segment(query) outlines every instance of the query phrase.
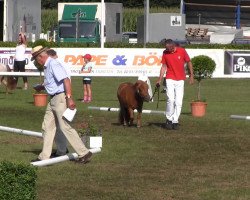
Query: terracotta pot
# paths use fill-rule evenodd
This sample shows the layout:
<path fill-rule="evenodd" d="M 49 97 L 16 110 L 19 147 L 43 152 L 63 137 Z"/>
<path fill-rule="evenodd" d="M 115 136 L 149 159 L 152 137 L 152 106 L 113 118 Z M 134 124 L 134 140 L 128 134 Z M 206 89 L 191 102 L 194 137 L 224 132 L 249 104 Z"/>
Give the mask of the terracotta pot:
<path fill-rule="evenodd" d="M 43 93 L 39 93 L 37 94 L 33 94 L 34 101 L 34 105 L 37 106 L 46 106 L 47 104 L 47 99 L 48 95 Z"/>
<path fill-rule="evenodd" d="M 191 108 L 192 116 L 197 117 L 203 117 L 205 115 L 206 111 L 206 109 L 207 103 L 203 102 L 192 102 L 191 104 Z"/>

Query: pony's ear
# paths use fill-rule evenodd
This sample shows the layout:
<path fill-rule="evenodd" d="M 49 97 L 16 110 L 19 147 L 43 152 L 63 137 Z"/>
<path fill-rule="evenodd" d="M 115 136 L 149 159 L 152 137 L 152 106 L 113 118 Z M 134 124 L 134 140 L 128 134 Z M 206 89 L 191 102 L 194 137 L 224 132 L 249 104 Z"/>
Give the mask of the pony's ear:
<path fill-rule="evenodd" d="M 137 81 L 134 85 L 137 90 L 140 86 L 141 84 L 141 83 Z"/>

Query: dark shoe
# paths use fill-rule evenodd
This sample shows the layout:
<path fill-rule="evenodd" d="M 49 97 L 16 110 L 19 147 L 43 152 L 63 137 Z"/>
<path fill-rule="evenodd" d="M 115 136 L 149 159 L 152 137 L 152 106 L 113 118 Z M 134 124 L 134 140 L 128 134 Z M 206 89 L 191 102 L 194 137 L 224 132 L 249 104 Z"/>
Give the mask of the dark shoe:
<path fill-rule="evenodd" d="M 69 151 L 70 150 L 66 149 L 66 153 L 62 155 L 57 154 L 57 151 L 55 151 L 51 154 L 50 158 L 54 158 L 58 157 L 63 156 L 69 153 Z"/>
<path fill-rule="evenodd" d="M 78 159 L 76 162 L 80 164 L 85 164 L 89 162 L 90 162 L 92 154 L 93 153 L 89 151 L 86 155 Z"/>
<path fill-rule="evenodd" d="M 168 130 L 172 130 L 173 128 L 173 126 L 172 121 L 168 120 L 166 120 L 165 128 Z"/>
<path fill-rule="evenodd" d="M 166 89 L 164 89 L 160 92 L 162 93 L 166 93 Z"/>
<path fill-rule="evenodd" d="M 42 161 L 38 158 L 34 159 L 30 161 L 33 162 Z"/>
<path fill-rule="evenodd" d="M 177 123 L 173 123 L 172 126 L 173 130 L 179 130 L 179 124 Z"/>

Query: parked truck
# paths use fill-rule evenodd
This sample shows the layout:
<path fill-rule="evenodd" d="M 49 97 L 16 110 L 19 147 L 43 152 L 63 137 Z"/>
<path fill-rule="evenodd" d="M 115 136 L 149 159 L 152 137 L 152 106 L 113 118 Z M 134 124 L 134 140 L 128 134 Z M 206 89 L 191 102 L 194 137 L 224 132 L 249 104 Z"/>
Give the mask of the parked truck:
<path fill-rule="evenodd" d="M 104 20 L 102 21 L 101 15 L 102 9 L 101 3 L 58 3 L 58 21 L 57 42 L 77 42 L 96 43 L 100 43 L 101 37 L 101 23 L 104 23 L 104 27 L 105 39 L 106 42 L 114 42 L 122 40 L 122 3 L 105 3 L 104 10 Z"/>

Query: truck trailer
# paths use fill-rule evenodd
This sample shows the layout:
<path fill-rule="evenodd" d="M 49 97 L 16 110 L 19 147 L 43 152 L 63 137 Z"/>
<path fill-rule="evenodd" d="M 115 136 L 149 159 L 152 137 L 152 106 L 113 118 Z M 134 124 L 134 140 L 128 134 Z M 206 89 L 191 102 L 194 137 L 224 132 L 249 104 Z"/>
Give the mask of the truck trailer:
<path fill-rule="evenodd" d="M 105 23 L 104 24 L 105 42 L 117 42 L 122 40 L 122 10 L 123 8 L 121 3 L 105 3 L 104 10 L 104 16 L 103 22 L 101 18 L 102 12 L 101 7 L 102 9 L 101 3 L 58 3 L 58 23 L 57 38 L 56 36 L 58 42 L 75 42 L 96 43 L 100 43 L 101 37 L 101 23 Z"/>

